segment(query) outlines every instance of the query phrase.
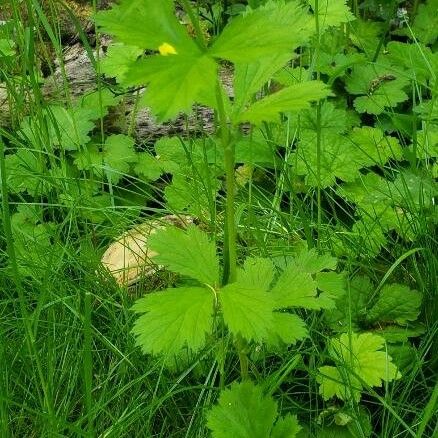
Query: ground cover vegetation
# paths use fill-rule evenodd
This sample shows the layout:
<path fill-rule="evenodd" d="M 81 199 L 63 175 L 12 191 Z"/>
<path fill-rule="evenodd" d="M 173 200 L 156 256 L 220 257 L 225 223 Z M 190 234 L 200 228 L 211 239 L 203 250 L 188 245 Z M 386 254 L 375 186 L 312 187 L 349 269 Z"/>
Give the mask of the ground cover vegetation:
<path fill-rule="evenodd" d="M 3 0 L 0 4 L 0 166 L 1 181 L 0 296 L 0 437 L 206 437 L 223 438 L 438 437 L 437 185 L 438 167 L 438 1 L 316 0 L 127 0 L 113 1 Z M 148 236 L 149 268 L 134 282 L 117 281 L 102 265 L 101 256 L 115 238 L 139 225 L 171 216 L 175 226 L 168 221 Z M 69 49 L 80 50 L 73 72 L 80 80 L 71 80 Z M 147 129 L 140 128 L 147 114 Z"/>

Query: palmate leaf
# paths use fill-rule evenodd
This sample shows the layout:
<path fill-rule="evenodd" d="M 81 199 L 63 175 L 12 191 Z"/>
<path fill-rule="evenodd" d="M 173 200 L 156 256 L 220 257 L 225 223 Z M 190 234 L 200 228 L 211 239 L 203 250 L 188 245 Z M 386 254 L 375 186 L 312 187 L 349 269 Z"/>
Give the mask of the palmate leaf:
<path fill-rule="evenodd" d="M 258 61 L 275 53 L 279 55 L 289 53 L 307 40 L 314 30 L 312 20 L 300 3 L 294 0 L 287 3 L 281 1 L 270 1 L 265 5 L 253 10 L 249 10 L 244 14 L 233 19 L 225 28 L 212 46 L 209 52 L 211 56 L 231 61 L 235 63 L 250 63 Z"/>
<path fill-rule="evenodd" d="M 326 399 L 336 396 L 344 401 L 352 397 L 357 403 L 361 397 L 361 391 L 368 386 L 381 386 L 382 382 L 388 382 L 401 377 L 391 358 L 385 351 L 381 351 L 386 341 L 382 337 L 369 333 L 358 334 L 354 333 L 344 333 L 338 338 L 331 339 L 329 347 L 329 353 L 337 367 L 325 366 L 319 368 L 320 374 L 317 379 L 320 384 L 320 393 Z"/>
<path fill-rule="evenodd" d="M 214 296 L 212 292 L 206 288 L 192 287 L 183 287 L 175 289 L 170 289 L 160 292 L 152 293 L 137 301 L 133 307 L 134 312 L 143 313 L 135 322 L 133 329 L 138 344 L 142 349 L 144 353 L 157 355 L 162 354 L 167 356 L 177 354 L 185 347 L 193 351 L 197 351 L 205 345 L 207 335 L 212 332 L 213 320 L 213 310 Z"/>
<path fill-rule="evenodd" d="M 349 137 L 352 142 L 357 149 L 357 160 L 364 166 L 383 165 L 390 159 L 401 159 L 403 154 L 400 144 L 396 138 L 389 136 L 385 136 L 381 129 L 366 126 L 359 128 L 354 128 Z"/>
<path fill-rule="evenodd" d="M 153 258 L 154 262 L 164 265 L 173 272 L 188 276 L 206 284 L 213 286 L 218 284 L 219 280 L 219 266 L 218 259 L 216 255 L 216 247 L 214 242 L 209 240 L 206 234 L 194 226 L 189 226 L 186 231 L 175 227 L 169 227 L 154 234 L 149 237 L 149 242 L 150 248 L 158 254 Z"/>
<path fill-rule="evenodd" d="M 317 81 L 308 81 L 287 87 L 264 98 L 254 103 L 246 110 L 240 113 L 235 119 L 235 123 L 250 122 L 257 125 L 264 121 L 269 122 L 280 122 L 280 113 L 285 112 L 297 111 L 309 108 L 311 103 L 330 95 L 331 93 L 327 86 L 323 82 Z"/>
<path fill-rule="evenodd" d="M 307 130 L 303 133 L 296 152 L 291 157 L 291 163 L 296 165 L 290 170 L 294 173 L 305 176 L 305 181 L 307 185 L 314 186 L 327 187 L 335 184 L 337 178 L 347 181 L 352 182 L 360 175 L 359 170 L 363 166 L 361 162 L 362 157 L 359 150 L 354 146 L 348 137 L 328 132 L 322 137 L 321 142 L 320 170 L 319 179 L 316 171 L 318 162 L 316 144 L 316 132 Z"/>
<path fill-rule="evenodd" d="M 353 67 L 351 75 L 346 81 L 346 87 L 349 92 L 354 95 L 358 95 L 354 102 L 354 106 L 359 113 L 366 113 L 378 115 L 384 112 L 386 108 L 393 107 L 409 98 L 404 89 L 409 84 L 409 80 L 404 74 L 397 71 L 392 67 L 388 65 L 376 64 L 369 64 L 367 65 L 358 65 Z"/>
<path fill-rule="evenodd" d="M 289 415 L 277 419 L 278 415 L 278 410 L 276 402 L 269 396 L 264 394 L 262 388 L 249 381 L 239 383 L 233 383 L 230 388 L 221 392 L 218 404 L 211 409 L 207 415 L 207 426 L 212 432 L 213 438 L 294 438 L 301 429 L 295 416 Z"/>

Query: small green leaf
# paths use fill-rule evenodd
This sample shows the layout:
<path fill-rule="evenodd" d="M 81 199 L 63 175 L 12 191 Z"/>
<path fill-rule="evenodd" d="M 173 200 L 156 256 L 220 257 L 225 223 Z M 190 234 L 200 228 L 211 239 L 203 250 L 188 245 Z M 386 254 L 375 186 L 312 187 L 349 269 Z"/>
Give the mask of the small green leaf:
<path fill-rule="evenodd" d="M 264 121 L 271 122 L 279 122 L 280 118 L 280 113 L 284 112 L 297 111 L 309 108 L 311 103 L 330 95 L 331 93 L 327 86 L 323 82 L 317 81 L 308 81 L 287 87 L 264 98 L 252 104 L 249 108 L 238 115 L 235 121 L 237 123 L 246 122 L 250 122 L 256 125 Z"/>
<path fill-rule="evenodd" d="M 150 236 L 149 241 L 150 248 L 158 254 L 153 259 L 156 263 L 165 265 L 171 271 L 197 279 L 198 281 L 212 286 L 218 284 L 219 280 L 219 265 L 216 253 L 216 248 L 215 243 L 209 240 L 207 234 L 201 231 L 195 226 L 190 226 L 185 230 L 180 229 L 173 227 L 169 227 Z"/>
<path fill-rule="evenodd" d="M 137 162 L 137 156 L 134 150 L 134 140 L 130 137 L 122 134 L 107 136 L 103 150 L 103 157 L 106 173 L 111 180 L 113 184 L 117 184 L 122 179 L 124 175 L 129 173 L 130 167 L 131 164 Z"/>
<path fill-rule="evenodd" d="M 438 28 L 438 4 L 437 0 L 427 0 L 426 4 L 419 4 L 418 11 L 413 23 L 412 30 L 414 34 L 417 39 L 425 44 L 433 44 L 436 40 L 438 36 L 436 29 Z"/>
<path fill-rule="evenodd" d="M 134 168 L 137 175 L 143 177 L 147 180 L 151 180 L 153 181 L 157 179 L 161 176 L 163 172 L 162 167 L 156 157 L 146 152 L 142 152 L 137 155 L 137 163 Z"/>
<path fill-rule="evenodd" d="M 269 396 L 264 395 L 262 388 L 249 381 L 239 383 L 233 383 L 230 388 L 221 392 L 218 404 L 211 409 L 207 415 L 207 426 L 212 432 L 212 438 L 295 438 L 301 429 L 299 425 L 296 417 L 289 414 L 284 417 L 277 418 L 278 414 L 276 402 Z"/>
<path fill-rule="evenodd" d="M 291 163 L 296 165 L 290 171 L 305 176 L 305 181 L 307 185 L 325 187 L 335 185 L 337 178 L 347 181 L 352 182 L 360 175 L 359 170 L 363 166 L 360 159 L 361 157 L 358 151 L 347 136 L 327 132 L 321 139 L 320 172 L 316 172 L 318 160 L 315 144 L 316 140 L 316 131 L 307 130 L 301 135 L 301 139 L 296 152 L 291 156 Z"/>
<path fill-rule="evenodd" d="M 144 51 L 134 46 L 130 46 L 120 43 L 114 43 L 109 46 L 106 55 L 100 62 L 101 72 L 108 77 L 115 77 L 120 85 L 126 85 L 126 74 L 128 73 L 130 65 L 135 62 L 138 57 L 142 55 Z"/>
<path fill-rule="evenodd" d="M 386 108 L 394 107 L 398 104 L 407 100 L 408 96 L 403 89 L 409 84 L 409 80 L 401 73 L 390 66 L 378 64 L 369 64 L 367 65 L 358 65 L 353 67 L 351 75 L 346 81 L 346 87 L 349 92 L 354 95 L 362 95 L 355 99 L 354 104 L 356 110 L 360 113 L 366 112 L 370 114 L 378 115 L 384 112 Z"/>
<path fill-rule="evenodd" d="M 328 294 L 332 298 L 336 300 L 345 295 L 346 291 L 346 283 L 344 274 L 340 274 L 333 272 L 318 272 L 315 277 L 318 289 Z"/>
<path fill-rule="evenodd" d="M 286 65 L 291 56 L 289 52 L 285 54 L 271 54 L 268 56 L 255 61 L 251 63 L 243 63 L 239 62 L 235 64 L 234 73 L 234 110 L 236 114 L 242 111 L 245 105 L 250 102 L 255 93 L 259 91 L 264 84 L 282 67 Z"/>
<path fill-rule="evenodd" d="M 415 321 L 419 315 L 422 298 L 421 293 L 406 286 L 398 284 L 385 285 L 379 293 L 377 300 L 371 309 L 366 314 L 367 321 L 372 322 L 395 322 L 404 326 L 409 321 Z"/>
<path fill-rule="evenodd" d="M 137 343 L 142 349 L 144 353 L 156 355 L 160 354 L 169 355 L 177 354 L 182 349 L 186 347 L 193 351 L 197 351 L 204 347 L 206 340 L 206 336 L 212 332 L 214 294 L 206 288 L 190 287 L 183 287 L 150 294 L 138 300 L 133 307 L 134 312 L 143 313 L 136 321 L 133 328 Z"/>
<path fill-rule="evenodd" d="M 247 340 L 252 340 L 262 342 L 267 338 L 272 328 L 273 322 L 273 300 L 269 293 L 257 287 L 252 287 L 243 283 L 238 282 L 227 285 L 220 290 L 219 297 L 223 313 L 223 317 L 226 324 L 231 332 L 236 335 L 240 335 Z"/>
<path fill-rule="evenodd" d="M 319 0 L 318 5 L 318 9 L 317 13 L 319 17 L 319 24 L 321 32 L 323 32 L 329 28 L 329 27 L 338 26 L 343 23 L 346 23 L 355 20 L 355 18 L 346 4 L 348 0 Z M 316 4 L 315 0 L 308 0 L 316 16 Z"/>
<path fill-rule="evenodd" d="M 351 396 L 357 403 L 360 399 L 362 390 L 369 386 L 381 386 L 382 381 L 387 382 L 402 377 L 386 351 L 381 351 L 386 341 L 382 337 L 369 333 L 358 334 L 354 333 L 344 333 L 339 337 L 331 340 L 329 346 L 329 354 L 336 363 L 336 367 L 326 366 L 319 368 L 320 375 L 317 379 L 320 384 L 320 392 L 324 398 L 328 399 L 336 395 L 339 399 L 348 400 Z"/>
<path fill-rule="evenodd" d="M 320 271 L 325 270 L 332 270 L 336 269 L 337 264 L 337 260 L 329 254 L 319 254 L 314 248 L 309 250 L 304 250 L 299 253 L 298 256 L 293 259 L 292 263 L 300 269 L 309 274 L 314 274 Z"/>

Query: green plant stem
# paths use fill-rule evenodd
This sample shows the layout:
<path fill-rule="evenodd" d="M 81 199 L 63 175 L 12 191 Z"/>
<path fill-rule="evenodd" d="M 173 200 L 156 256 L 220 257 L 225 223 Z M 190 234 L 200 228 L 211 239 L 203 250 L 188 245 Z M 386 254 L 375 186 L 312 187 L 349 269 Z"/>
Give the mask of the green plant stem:
<path fill-rule="evenodd" d="M 224 249 L 224 267 L 223 284 L 227 284 L 236 281 L 237 256 L 236 245 L 235 207 L 234 209 L 235 195 L 235 147 L 231 140 L 231 136 L 230 129 L 227 122 L 227 117 L 223 100 L 221 86 L 218 80 L 216 91 L 216 95 L 218 110 L 219 125 L 224 156 L 226 180 L 226 211 Z"/>

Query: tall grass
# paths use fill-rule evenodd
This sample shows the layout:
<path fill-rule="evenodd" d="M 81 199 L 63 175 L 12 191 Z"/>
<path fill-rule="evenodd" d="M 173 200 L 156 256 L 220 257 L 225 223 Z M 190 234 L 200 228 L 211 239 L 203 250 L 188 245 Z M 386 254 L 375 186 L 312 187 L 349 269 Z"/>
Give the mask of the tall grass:
<path fill-rule="evenodd" d="M 130 333 L 133 317 L 130 308 L 137 295 L 130 289 L 118 287 L 100 266 L 100 255 L 110 239 L 137 220 L 138 206 L 117 208 L 117 196 L 129 196 L 129 187 L 121 195 L 108 188 L 113 199 L 110 207 L 96 208 L 93 213 L 105 215 L 107 221 L 100 225 L 93 224 L 84 215 L 79 195 L 69 209 L 58 203 L 58 195 L 78 183 L 78 177 L 69 175 L 63 156 L 55 151 L 48 132 L 47 116 L 43 110 L 48 103 L 42 94 L 40 74 L 37 67 L 42 61 L 53 70 L 52 52 L 63 69 L 63 43 L 57 18 L 60 10 L 59 2 L 30 0 L 22 2 L 7 0 L 4 7 L 13 19 L 13 36 L 19 56 L 0 69 L 8 93 L 11 112 L 11 128 L 0 128 L 0 161 L 2 202 L 0 254 L 0 437 L 207 437 L 203 413 L 216 399 L 220 387 L 237 376 L 239 372 L 235 365 L 221 371 L 217 361 L 206 352 L 169 370 L 158 360 L 143 356 Z M 415 285 L 424 295 L 423 317 L 426 334 L 417 341 L 414 359 L 404 371 L 404 379 L 376 393 L 367 401 L 380 428 L 373 436 L 431 438 L 438 435 L 437 399 L 438 327 L 436 234 L 420 208 L 413 207 L 411 212 L 414 240 L 408 244 L 394 238 L 377 261 L 363 256 L 362 247 L 353 247 L 343 262 L 346 268 L 367 273 L 380 281 L 388 272 L 393 279 Z M 285 165 L 266 178 L 266 187 L 274 188 L 274 193 L 254 183 L 252 175 L 248 184 L 237 191 L 236 205 L 242 253 L 283 256 L 291 254 L 293 243 L 303 238 L 324 252 L 333 249 L 331 221 L 333 209 L 344 209 L 346 220 L 354 220 L 353 214 L 332 191 L 312 190 L 304 194 L 293 191 L 294 183 Z M 320 331 L 321 315 L 305 316 L 313 336 L 280 358 L 260 357 L 254 377 L 270 376 L 263 384 L 278 397 L 282 410 L 296 412 L 304 424 L 312 424 L 310 432 L 315 436 L 321 433 L 318 418 L 328 405 L 320 399 L 314 377 L 328 355 L 324 347 L 328 334 Z M 31 148 L 43 163 L 48 161 L 63 170 L 55 179 L 43 172 L 34 176 L 42 184 L 50 184 L 48 196 L 9 193 L 4 158 L 18 147 Z M 40 220 L 53 220 L 58 225 L 48 247 L 40 244 L 36 236 L 28 236 L 33 257 L 17 251 L 10 217 L 21 206 L 32 206 Z M 25 116 L 30 116 L 35 131 L 31 142 L 26 142 L 16 131 Z M 365 436 L 366 426 L 358 409 L 352 406 L 358 436 Z M 59 91 L 67 106 L 72 104 L 68 81 L 64 80 Z M 148 211 L 167 213 L 161 200 L 157 199 Z M 97 130 L 102 144 L 106 134 L 102 119 Z M 154 197 L 156 188 L 147 187 L 144 196 Z M 288 144 L 292 145 L 295 132 L 288 132 Z M 210 198 L 214 218 L 217 200 Z M 318 117 L 318 139 L 323 134 Z M 412 160 L 411 170 L 416 171 L 416 160 Z M 358 11 L 358 1 L 353 1 L 354 9 Z M 104 177 L 99 183 L 109 185 Z"/>

